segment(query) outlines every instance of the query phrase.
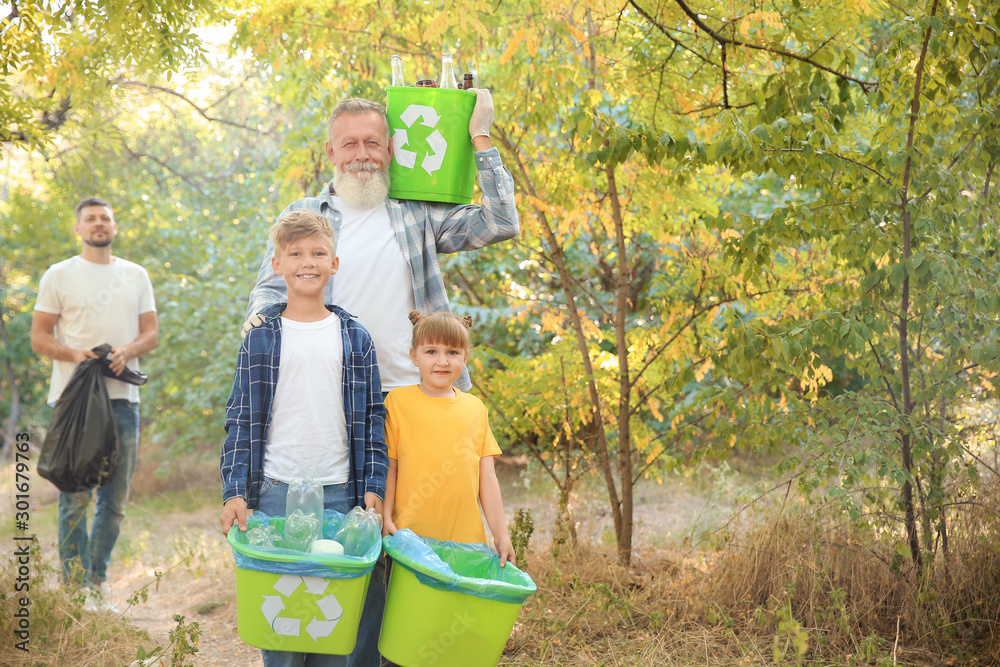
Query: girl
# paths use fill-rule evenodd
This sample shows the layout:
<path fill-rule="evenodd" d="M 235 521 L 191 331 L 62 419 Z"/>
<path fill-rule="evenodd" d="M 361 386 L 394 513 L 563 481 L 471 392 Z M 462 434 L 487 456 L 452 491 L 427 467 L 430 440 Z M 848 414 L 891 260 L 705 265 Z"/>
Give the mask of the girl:
<path fill-rule="evenodd" d="M 514 563 L 514 554 L 504 513 L 500 488 L 493 461 L 501 451 L 489 427 L 487 410 L 481 400 L 454 387 L 467 362 L 471 343 L 468 331 L 472 320 L 442 312 L 425 315 L 413 310 L 409 316 L 414 325 L 409 355 L 421 374 L 420 384 L 391 390 L 386 399 L 386 437 L 389 459 L 384 506 L 383 533 L 394 534 L 397 529 L 408 528 L 419 535 L 441 540 L 471 543 L 487 543 L 479 503 L 493 536 L 502 567 L 508 560 Z"/>

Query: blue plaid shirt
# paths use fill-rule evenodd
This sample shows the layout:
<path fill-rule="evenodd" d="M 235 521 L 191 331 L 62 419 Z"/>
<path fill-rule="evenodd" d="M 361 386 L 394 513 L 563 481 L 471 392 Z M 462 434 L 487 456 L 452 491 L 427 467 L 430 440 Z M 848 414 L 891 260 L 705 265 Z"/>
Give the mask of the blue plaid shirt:
<path fill-rule="evenodd" d="M 241 345 L 231 394 L 227 403 L 226 440 L 223 446 L 220 466 L 223 483 L 223 503 L 234 497 L 245 497 L 248 508 L 256 508 L 263 478 L 264 453 L 272 414 L 272 406 L 280 364 L 281 336 L 281 314 L 287 304 L 281 303 L 264 308 L 265 323 L 249 332 Z M 375 348 L 367 331 L 342 308 L 328 305 L 328 309 L 342 318 L 343 358 L 342 386 L 350 456 L 349 496 L 355 505 L 364 506 L 364 493 L 370 492 L 384 499 L 385 479 L 388 467 L 387 449 L 384 438 L 384 412 Z"/>
<path fill-rule="evenodd" d="M 475 153 L 480 185 L 483 194 L 482 205 L 459 205 L 386 198 L 386 205 L 399 247 L 410 267 L 415 308 L 423 312 L 450 311 L 447 290 L 437 257 L 438 253 L 451 253 L 476 249 L 516 237 L 519 231 L 519 218 L 515 202 L 513 178 L 503 165 L 496 147 Z M 272 269 L 273 244 L 269 241 L 258 275 L 257 282 L 250 295 L 247 317 L 285 299 L 285 282 Z M 322 214 L 330 220 L 338 239 L 343 215 L 333 206 L 333 186 L 331 182 L 319 196 L 300 199 L 287 206 L 277 219 L 293 211 L 306 210 Z M 464 391 L 472 387 L 466 370 L 455 386 Z M 325 299 L 329 304 L 332 300 L 334 277 L 326 285 Z"/>

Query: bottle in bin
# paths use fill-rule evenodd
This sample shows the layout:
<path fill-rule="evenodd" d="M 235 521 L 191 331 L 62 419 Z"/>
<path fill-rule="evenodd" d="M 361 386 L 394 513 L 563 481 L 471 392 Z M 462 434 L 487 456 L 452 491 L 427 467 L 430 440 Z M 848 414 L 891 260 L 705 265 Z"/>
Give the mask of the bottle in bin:
<path fill-rule="evenodd" d="M 455 76 L 452 53 L 446 51 L 442 56 L 442 70 L 439 82 L 439 87 L 444 88 L 449 88 L 453 89 L 460 88 Z"/>
<path fill-rule="evenodd" d="M 392 75 L 391 80 L 391 85 L 395 87 L 406 86 L 401 59 L 401 58 L 397 53 L 390 56 L 391 71 Z"/>

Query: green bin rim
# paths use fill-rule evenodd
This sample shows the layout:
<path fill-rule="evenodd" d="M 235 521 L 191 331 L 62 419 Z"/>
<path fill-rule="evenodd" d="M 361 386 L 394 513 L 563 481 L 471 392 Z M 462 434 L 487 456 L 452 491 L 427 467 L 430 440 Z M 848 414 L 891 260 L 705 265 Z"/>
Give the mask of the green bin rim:
<path fill-rule="evenodd" d="M 450 588 L 459 590 L 478 597 L 477 592 L 492 591 L 500 594 L 527 599 L 537 591 L 537 585 L 529 575 L 509 561 L 500 569 L 504 576 L 518 579 L 518 582 L 472 577 L 461 575 L 453 570 L 454 578 L 443 578 L 440 572 L 416 562 L 403 554 L 401 559 L 394 551 L 391 535 L 383 537 L 383 547 L 387 554 L 393 558 L 393 567 L 399 565 L 416 574 L 422 575 L 446 585 Z M 441 544 L 443 548 L 455 551 L 461 550 Z M 508 568 L 512 568 L 514 573 L 510 574 Z"/>
<path fill-rule="evenodd" d="M 239 541 L 239 535 L 244 535 L 237 525 L 233 525 L 227 534 L 227 538 L 231 547 L 246 557 L 257 560 L 285 563 L 300 563 L 305 561 L 314 562 L 328 566 L 335 566 L 340 570 L 356 571 L 369 570 L 381 554 L 381 549 L 369 549 L 368 553 L 375 552 L 374 558 L 367 558 L 363 556 L 334 555 L 330 554 L 316 554 L 305 552 L 295 552 L 289 549 L 287 554 L 281 553 L 273 553 L 261 554 L 254 546 Z"/>

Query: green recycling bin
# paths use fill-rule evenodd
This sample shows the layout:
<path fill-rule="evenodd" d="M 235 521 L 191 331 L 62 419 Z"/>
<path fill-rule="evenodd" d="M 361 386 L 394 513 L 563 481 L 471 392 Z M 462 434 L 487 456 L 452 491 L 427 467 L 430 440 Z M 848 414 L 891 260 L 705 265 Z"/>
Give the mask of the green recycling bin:
<path fill-rule="evenodd" d="M 381 553 L 381 535 L 362 536 L 344 555 L 313 554 L 269 546 L 249 545 L 248 535 L 234 525 L 227 534 L 236 564 L 237 628 L 239 637 L 248 645 L 263 649 L 282 651 L 344 655 L 350 654 L 355 647 L 360 620 L 372 570 Z M 324 535 L 331 539 L 345 516 L 330 510 L 324 510 Z M 285 517 L 266 517 L 266 521 L 282 533 Z M 259 522 L 265 515 L 255 515 Z"/>
<path fill-rule="evenodd" d="M 379 650 L 384 657 L 403 667 L 496 667 L 525 600 L 536 592 L 536 585 L 528 575 L 509 562 L 501 569 L 498 556 L 486 545 L 439 541 L 418 536 L 407 528 L 383 538 L 384 549 L 393 560 L 379 642 Z"/>
<path fill-rule="evenodd" d="M 387 90 L 386 107 L 393 147 L 393 158 L 390 165 L 390 198 L 466 204 L 471 203 L 476 177 L 474 151 L 468 128 L 476 100 L 476 93 L 467 90 L 389 86 Z"/>

